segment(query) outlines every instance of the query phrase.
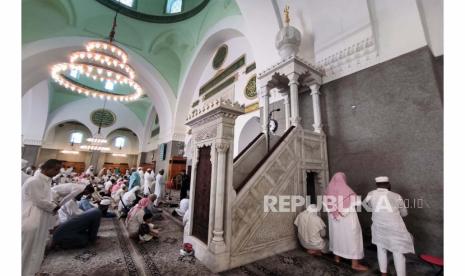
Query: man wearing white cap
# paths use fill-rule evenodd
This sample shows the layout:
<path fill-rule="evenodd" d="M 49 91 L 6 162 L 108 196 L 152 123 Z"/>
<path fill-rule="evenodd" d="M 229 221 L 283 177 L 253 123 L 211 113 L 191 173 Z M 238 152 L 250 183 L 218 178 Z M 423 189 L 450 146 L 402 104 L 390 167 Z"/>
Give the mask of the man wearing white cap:
<path fill-rule="evenodd" d="M 378 188 L 368 194 L 365 200 L 368 206 L 372 208 L 372 243 L 377 245 L 377 253 L 380 270 L 383 275 L 387 275 L 387 266 L 388 264 L 387 251 L 391 251 L 393 255 L 397 276 L 406 276 L 405 258 L 404 254 L 409 253 L 414 253 L 414 249 L 412 237 L 408 231 L 402 218 L 407 216 L 407 211 L 402 197 L 398 194 L 390 191 L 390 187 L 389 178 L 385 176 L 375 177 L 376 184 Z"/>

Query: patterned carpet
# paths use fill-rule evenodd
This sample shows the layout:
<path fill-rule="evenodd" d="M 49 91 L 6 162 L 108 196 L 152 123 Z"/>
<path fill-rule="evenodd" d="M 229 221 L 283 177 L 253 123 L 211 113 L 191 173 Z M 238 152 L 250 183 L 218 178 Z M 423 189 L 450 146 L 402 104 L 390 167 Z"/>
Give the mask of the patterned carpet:
<path fill-rule="evenodd" d="M 181 257 L 179 251 L 183 243 L 183 229 L 179 218 L 175 219 L 170 215 L 172 208 L 165 208 L 161 219 L 155 220 L 154 224 L 160 228 L 160 238 L 143 244 L 137 243 L 127 237 L 127 233 L 122 222 L 115 219 L 102 219 L 99 235 L 99 239 L 96 244 L 83 249 L 69 250 L 55 250 L 48 253 L 42 265 L 39 276 L 64 276 L 68 275 L 79 276 L 127 276 L 188 275 L 219 275 L 210 272 L 207 268 L 194 257 Z M 347 275 L 380 275 L 377 268 L 376 249 L 369 246 L 365 251 L 364 263 L 370 267 L 370 271 L 363 273 L 357 273 L 350 268 L 350 262 L 345 260 L 340 264 L 336 264 L 330 255 L 319 257 L 312 257 L 300 249 L 293 250 L 245 265 L 219 274 L 224 276 L 247 275 L 260 276 L 271 275 L 322 275 L 326 276 Z M 420 261 L 413 255 L 407 259 L 407 275 L 434 275 L 434 270 Z M 395 275 L 393 263 L 391 258 L 390 263 L 390 275 Z"/>
<path fill-rule="evenodd" d="M 82 249 L 72 249 L 68 250 L 58 249 L 49 252 L 46 256 L 40 271 L 40 276 L 79 276 L 101 276 L 112 275 L 131 276 L 138 275 L 136 267 L 128 248 L 128 240 L 123 237 L 116 220 L 106 218 L 102 218 L 101 224 L 98 235 L 100 237 L 95 244 Z"/>

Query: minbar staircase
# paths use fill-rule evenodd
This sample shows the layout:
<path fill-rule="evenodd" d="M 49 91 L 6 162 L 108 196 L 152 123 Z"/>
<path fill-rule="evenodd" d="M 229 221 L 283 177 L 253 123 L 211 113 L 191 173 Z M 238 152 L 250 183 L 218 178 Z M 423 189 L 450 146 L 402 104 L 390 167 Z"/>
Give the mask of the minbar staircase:
<path fill-rule="evenodd" d="M 266 151 L 265 135 L 260 135 L 242 152 L 234 159 L 233 172 L 233 187 L 236 193 L 231 204 L 231 232 L 230 267 L 234 267 L 286 251 L 297 248 L 297 239 L 293 222 L 297 213 L 293 212 L 264 212 L 264 196 L 269 195 L 276 196 L 307 195 L 306 186 L 306 172 L 311 171 L 318 174 L 316 187 L 317 194 L 321 194 L 328 180 L 328 173 L 326 139 L 324 133 L 318 133 L 292 126 L 283 135 L 271 148 L 269 152 Z"/>

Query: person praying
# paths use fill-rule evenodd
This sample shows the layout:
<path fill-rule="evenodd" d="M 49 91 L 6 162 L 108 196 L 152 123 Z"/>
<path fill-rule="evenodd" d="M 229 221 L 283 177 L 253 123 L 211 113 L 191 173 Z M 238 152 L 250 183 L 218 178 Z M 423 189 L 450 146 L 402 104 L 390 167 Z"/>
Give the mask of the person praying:
<path fill-rule="evenodd" d="M 143 192 L 144 182 L 145 184 L 144 177 L 144 172 L 142 167 L 139 167 L 137 173 L 138 171 L 140 181 L 140 185 Z"/>
<path fill-rule="evenodd" d="M 44 255 L 47 239 L 49 229 L 53 227 L 54 217 L 60 207 L 57 203 L 52 201 L 52 196 L 51 187 L 52 177 L 58 174 L 63 163 L 56 159 L 50 159 L 41 165 L 40 172 L 27 180 L 22 187 L 22 225 L 21 232 L 22 240 L 22 275 L 27 276 L 33 276 L 39 271 Z"/>
<path fill-rule="evenodd" d="M 131 209 L 127 216 L 125 223 L 126 226 L 130 237 L 135 238 L 139 237 L 138 236 L 138 231 L 141 224 L 144 223 L 143 218 L 144 214 L 147 213 L 146 208 L 156 200 L 157 196 L 153 194 L 152 194 L 145 198 L 141 199 L 138 204 L 137 204 L 132 208 Z"/>
<path fill-rule="evenodd" d="M 314 255 L 321 255 L 328 252 L 327 246 L 327 242 L 324 238 L 326 235 L 326 226 L 322 219 L 318 215 L 318 210 L 316 204 L 310 204 L 307 209 L 301 212 L 296 218 L 293 225 L 296 225 L 298 230 L 298 237 L 301 245 L 306 249 L 309 254 Z"/>
<path fill-rule="evenodd" d="M 65 203 L 61 207 L 58 211 L 59 224 L 66 222 L 71 218 L 80 214 L 83 213 L 83 210 L 79 208 L 79 204 L 78 201 L 81 200 L 82 196 L 86 195 L 86 196 L 90 195 L 95 191 L 91 184 L 86 186 L 81 184 L 70 184 L 73 186 L 71 191 L 69 194 L 70 199 Z M 61 186 L 66 184 L 62 184 Z"/>
<path fill-rule="evenodd" d="M 183 217 L 188 209 L 189 207 L 189 198 L 187 197 L 182 199 L 179 204 L 179 208 L 175 208 L 172 214 L 175 216 L 178 216 Z"/>
<path fill-rule="evenodd" d="M 340 257 L 352 260 L 352 269 L 359 271 L 365 271 L 369 268 L 360 264 L 359 260 L 364 258 L 364 253 L 362 231 L 356 211 L 355 207 L 356 201 L 356 194 L 348 185 L 346 181 L 346 175 L 341 172 L 337 172 L 332 178 L 325 192 L 326 198 L 326 204 L 329 212 L 328 216 L 329 232 L 329 250 L 333 252 L 335 256 L 335 262 L 340 263 Z"/>
<path fill-rule="evenodd" d="M 143 216 L 143 223 L 141 223 L 138 230 L 139 242 L 142 243 L 147 242 L 153 239 L 154 238 L 158 237 L 159 232 L 158 229 L 156 229 L 154 224 L 150 223 L 153 217 L 153 213 L 145 213 Z"/>
<path fill-rule="evenodd" d="M 137 172 L 135 168 L 133 168 L 132 171 L 129 181 L 129 185 L 128 190 L 131 191 L 134 187 L 138 186 L 140 187 L 141 178 L 139 173 Z"/>
<path fill-rule="evenodd" d="M 56 246 L 64 249 L 83 248 L 89 244 L 94 243 L 97 239 L 97 234 L 100 226 L 100 222 L 102 214 L 101 210 L 98 208 L 93 208 L 73 217 L 61 224 L 53 231 L 52 248 Z"/>
<path fill-rule="evenodd" d="M 140 192 L 140 188 L 141 187 L 137 186 L 136 187 L 129 191 L 124 194 L 119 201 L 118 206 L 118 211 L 122 214 L 127 214 L 132 206 L 133 206 L 135 201 L 137 200 L 139 192 Z"/>
<path fill-rule="evenodd" d="M 154 192 L 154 184 L 155 178 L 151 169 L 147 169 L 147 170 L 144 175 L 144 195 L 146 195 L 150 194 Z"/>
<path fill-rule="evenodd" d="M 182 199 L 187 197 L 188 195 L 188 191 L 190 188 L 190 178 L 187 174 L 186 171 L 182 171 L 182 179 L 181 184 L 180 197 L 181 201 Z"/>
<path fill-rule="evenodd" d="M 165 192 L 165 186 L 164 171 L 162 168 L 157 175 L 156 178 L 155 194 L 157 195 L 157 199 L 155 203 L 155 206 L 157 206 L 157 208 L 162 200 L 163 200 Z"/>
<path fill-rule="evenodd" d="M 415 253 L 412 236 L 408 231 L 402 218 L 408 215 L 403 199 L 399 194 L 390 191 L 391 187 L 388 176 L 381 176 L 375 178 L 377 189 L 369 192 L 364 201 L 372 210 L 372 224 L 371 228 L 372 234 L 372 243 L 377 246 L 377 254 L 380 272 L 384 275 L 387 275 L 387 268 L 388 264 L 387 251 L 392 252 L 397 276 L 406 276 L 406 269 L 405 258 L 404 254 L 409 253 Z"/>

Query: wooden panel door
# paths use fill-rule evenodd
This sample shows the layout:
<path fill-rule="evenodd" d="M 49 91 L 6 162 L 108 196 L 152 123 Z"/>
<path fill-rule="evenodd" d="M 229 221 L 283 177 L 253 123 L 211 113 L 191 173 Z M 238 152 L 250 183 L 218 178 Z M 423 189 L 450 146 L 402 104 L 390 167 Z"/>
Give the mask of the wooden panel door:
<path fill-rule="evenodd" d="M 199 149 L 199 153 L 196 173 L 195 192 L 193 216 L 193 222 L 192 235 L 198 238 L 206 244 L 208 243 L 209 210 L 210 206 L 210 199 L 211 177 L 212 165 L 210 160 L 211 146 L 207 146 Z"/>

